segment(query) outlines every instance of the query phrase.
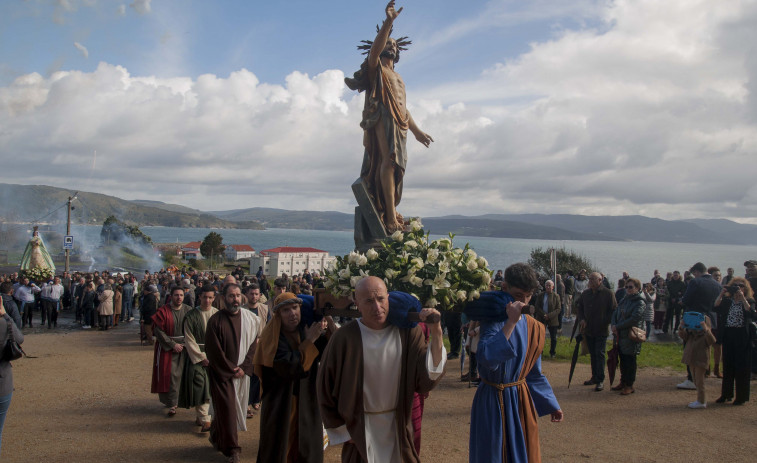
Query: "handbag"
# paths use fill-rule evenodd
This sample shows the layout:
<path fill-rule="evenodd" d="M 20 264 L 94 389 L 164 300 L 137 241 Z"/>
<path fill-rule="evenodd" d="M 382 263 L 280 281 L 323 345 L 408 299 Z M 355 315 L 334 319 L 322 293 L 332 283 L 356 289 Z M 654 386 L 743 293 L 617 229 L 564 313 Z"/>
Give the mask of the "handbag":
<path fill-rule="evenodd" d="M 646 332 L 642 329 L 636 326 L 632 326 L 629 330 L 628 336 L 630 340 L 636 342 L 640 343 L 646 341 Z"/>
<path fill-rule="evenodd" d="M 8 337 L 7 339 L 1 355 L 0 356 L 0 360 L 9 362 L 21 358 L 25 353 L 18 342 L 15 341 L 13 334 L 13 330 L 11 324 L 13 322 L 6 319 L 8 332 Z"/>

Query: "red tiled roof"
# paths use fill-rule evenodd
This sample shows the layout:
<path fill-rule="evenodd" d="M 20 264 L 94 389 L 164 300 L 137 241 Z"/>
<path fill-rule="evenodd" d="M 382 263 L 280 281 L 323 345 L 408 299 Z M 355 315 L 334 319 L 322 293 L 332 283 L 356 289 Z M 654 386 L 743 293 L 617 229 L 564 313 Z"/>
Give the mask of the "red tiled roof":
<path fill-rule="evenodd" d="M 190 248 L 195 249 L 199 249 L 201 245 L 201 242 L 199 241 L 194 241 L 186 244 L 181 248 L 183 249 Z"/>
<path fill-rule="evenodd" d="M 239 252 L 254 252 L 254 250 L 251 246 L 247 245 L 230 245 L 231 248 Z"/>
<path fill-rule="evenodd" d="M 325 253 L 326 251 L 321 250 L 310 247 L 278 247 L 276 248 L 268 249 L 261 252 L 261 254 L 266 253 L 264 254 L 273 253 Z"/>

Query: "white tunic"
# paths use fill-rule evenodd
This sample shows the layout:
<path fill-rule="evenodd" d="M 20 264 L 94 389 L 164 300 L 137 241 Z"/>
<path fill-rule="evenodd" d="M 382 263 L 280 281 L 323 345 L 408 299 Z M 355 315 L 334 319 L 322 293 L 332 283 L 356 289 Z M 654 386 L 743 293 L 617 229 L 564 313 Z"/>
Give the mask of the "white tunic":
<path fill-rule="evenodd" d="M 400 462 L 399 438 L 395 416 L 400 387 L 402 346 L 398 327 L 392 325 L 380 330 L 374 330 L 366 327 L 359 318 L 358 325 L 360 329 L 363 353 L 363 398 L 365 417 L 366 450 L 369 463 Z M 443 373 L 446 362 L 446 349 L 442 345 L 442 361 L 434 368 L 431 350 L 427 351 L 426 363 L 430 379 L 435 380 Z M 351 439 L 345 424 L 337 428 L 326 430 L 331 445 L 341 444 Z"/>
<path fill-rule="evenodd" d="M 260 323 L 257 315 L 248 310 L 240 310 L 241 318 L 241 327 L 239 355 L 237 361 L 238 366 L 242 364 L 250 347 L 257 339 Z M 245 374 L 240 378 L 233 378 L 232 382 L 234 386 L 236 394 L 237 422 L 238 431 L 246 431 L 246 413 L 249 395 L 250 377 Z"/>
<path fill-rule="evenodd" d="M 397 405 L 401 368 L 401 341 L 398 328 L 392 325 L 380 330 L 374 330 L 367 327 L 359 320 L 362 342 L 364 364 L 363 381 L 363 399 L 365 415 L 365 429 L 367 458 L 369 463 L 377 462 L 401 462 L 395 414 Z"/>

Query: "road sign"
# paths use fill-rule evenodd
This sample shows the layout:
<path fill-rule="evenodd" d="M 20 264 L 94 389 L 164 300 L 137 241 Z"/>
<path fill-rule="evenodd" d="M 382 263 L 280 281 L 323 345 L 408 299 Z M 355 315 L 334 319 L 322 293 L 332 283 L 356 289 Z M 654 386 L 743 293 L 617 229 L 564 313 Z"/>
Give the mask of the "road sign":
<path fill-rule="evenodd" d="M 73 250 L 74 248 L 74 237 L 71 235 L 66 235 L 65 237 L 64 235 L 63 248 L 65 250 Z"/>

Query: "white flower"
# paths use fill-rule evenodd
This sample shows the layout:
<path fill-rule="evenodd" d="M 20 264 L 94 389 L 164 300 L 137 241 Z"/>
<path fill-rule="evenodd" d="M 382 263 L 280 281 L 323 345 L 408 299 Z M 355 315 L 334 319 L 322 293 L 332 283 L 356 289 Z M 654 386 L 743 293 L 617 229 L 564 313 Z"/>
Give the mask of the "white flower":
<path fill-rule="evenodd" d="M 467 269 L 471 271 L 476 270 L 478 267 L 478 265 L 476 261 L 474 260 L 469 260 L 466 265 Z"/>
<path fill-rule="evenodd" d="M 410 227 L 412 231 L 418 231 L 422 229 L 422 224 L 420 220 L 421 219 L 411 219 L 410 223 Z"/>
<path fill-rule="evenodd" d="M 360 266 L 366 265 L 368 261 L 367 257 L 365 255 L 361 254 L 359 254 L 357 261 L 357 265 Z"/>
<path fill-rule="evenodd" d="M 417 257 L 416 257 L 411 260 L 411 264 L 418 269 L 423 268 L 424 264 L 424 262 L 421 258 Z"/>
<path fill-rule="evenodd" d="M 415 248 L 418 246 L 418 242 L 414 240 L 410 240 L 405 243 L 405 247 L 411 249 Z"/>
<path fill-rule="evenodd" d="M 484 257 L 480 256 L 476 259 L 479 268 L 485 268 L 488 266 L 488 262 L 487 261 Z"/>
<path fill-rule="evenodd" d="M 467 296 L 466 292 L 462 290 L 458 290 L 460 291 L 457 291 L 456 296 L 457 300 L 462 302 L 466 300 Z"/>
<path fill-rule="evenodd" d="M 450 267 L 448 262 L 441 262 L 438 267 L 440 271 L 440 272 L 445 273 L 449 272 L 450 268 Z"/>
<path fill-rule="evenodd" d="M 349 264 L 353 264 L 357 263 L 358 260 L 360 255 L 358 252 L 353 251 L 351 252 L 350 252 L 348 256 L 348 260 Z"/>
<path fill-rule="evenodd" d="M 347 279 L 350 278 L 351 274 L 351 272 L 349 266 L 347 266 L 347 267 L 339 271 L 338 274 L 339 278 L 343 279 Z"/>
<path fill-rule="evenodd" d="M 392 279 L 393 279 L 397 272 L 395 270 L 391 269 L 386 269 L 384 273 L 386 277 L 387 278 L 391 280 Z"/>
<path fill-rule="evenodd" d="M 475 290 L 474 290 L 469 293 L 468 301 L 472 301 L 479 298 L 480 296 L 480 295 L 479 291 Z"/>
<path fill-rule="evenodd" d="M 376 259 L 379 255 L 377 251 L 372 248 L 368 250 L 365 255 L 369 261 L 372 261 Z"/>
<path fill-rule="evenodd" d="M 404 235 L 400 230 L 396 230 L 391 236 L 392 239 L 399 242 L 403 241 L 404 237 Z"/>
<path fill-rule="evenodd" d="M 421 287 L 423 283 L 423 279 L 419 277 L 415 276 L 411 276 L 409 280 L 411 284 L 412 284 L 418 287 Z"/>
<path fill-rule="evenodd" d="M 430 248 L 432 249 L 428 249 L 427 256 L 427 262 L 430 264 L 434 264 L 438 258 L 440 252 L 436 249 Z"/>
<path fill-rule="evenodd" d="M 488 272 L 484 272 L 482 275 L 482 282 L 484 285 L 488 285 L 489 284 L 491 280 L 491 276 Z"/>
<path fill-rule="evenodd" d="M 335 284 L 333 280 L 329 279 L 326 279 L 324 283 L 324 287 L 327 289 L 330 289 Z"/>
<path fill-rule="evenodd" d="M 434 308 L 438 305 L 438 301 L 434 298 L 429 298 L 424 305 L 425 307 L 429 307 Z"/>
<path fill-rule="evenodd" d="M 350 286 L 353 288 L 355 288 L 359 281 L 363 279 L 365 277 L 361 275 L 357 275 L 350 278 Z"/>

